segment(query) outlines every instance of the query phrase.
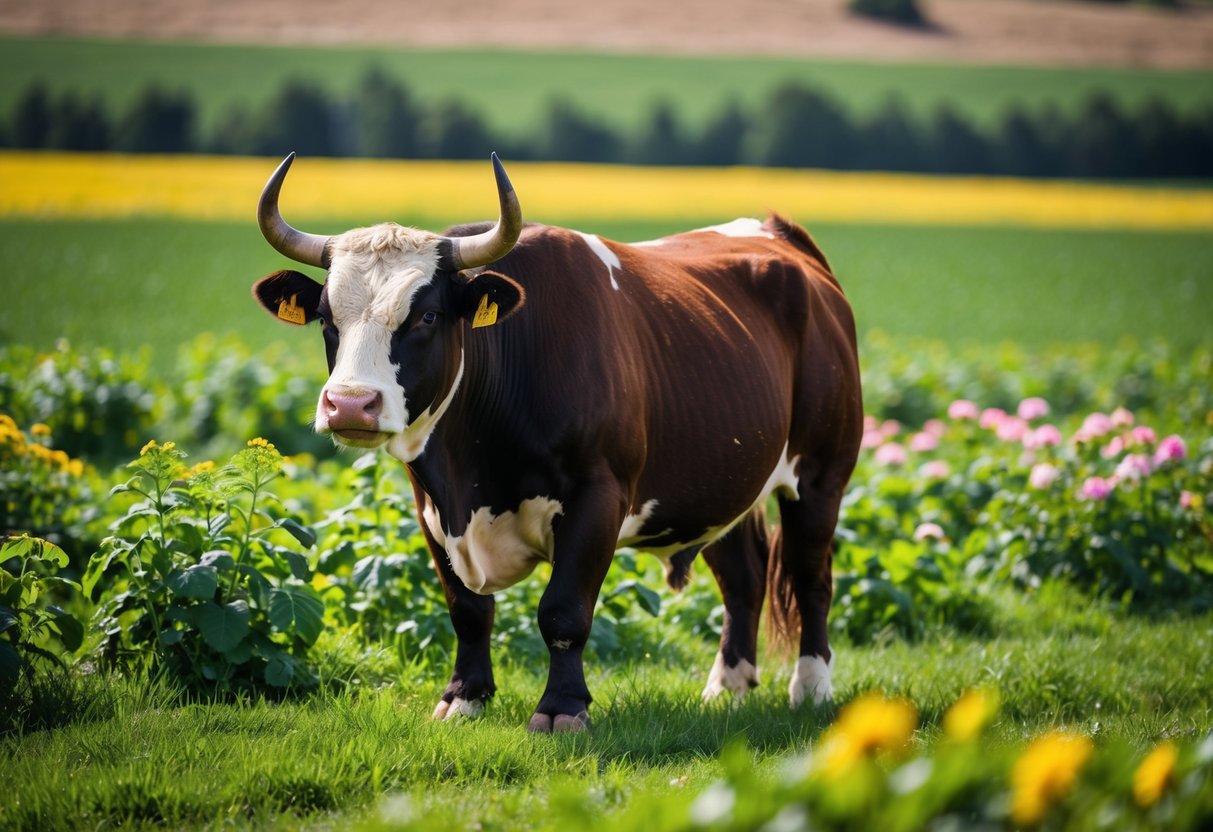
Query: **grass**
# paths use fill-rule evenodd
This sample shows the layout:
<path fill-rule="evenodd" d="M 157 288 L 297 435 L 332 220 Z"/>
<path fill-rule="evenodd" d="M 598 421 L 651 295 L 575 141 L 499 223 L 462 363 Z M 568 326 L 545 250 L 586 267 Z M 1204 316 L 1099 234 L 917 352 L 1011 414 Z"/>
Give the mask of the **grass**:
<path fill-rule="evenodd" d="M 882 330 L 894 336 L 922 336 L 954 344 L 1014 341 L 1033 349 L 1056 343 L 1095 342 L 1112 345 L 1124 339 L 1165 338 L 1178 347 L 1209 342 L 1208 309 L 1213 308 L 1213 237 L 1200 233 L 879 226 L 822 223 L 811 225 L 853 302 L 861 331 Z M 47 349 L 63 336 L 82 347 L 104 346 L 124 352 L 150 345 L 160 367 L 172 366 L 177 345 L 203 332 L 238 333 L 254 349 L 282 340 L 313 355 L 318 368 L 323 363 L 320 339 L 313 333 L 297 333 L 268 319 L 249 297 L 253 281 L 283 265 L 283 260 L 265 244 L 252 221 L 238 224 L 143 219 L 126 221 L 0 221 L 0 252 L 7 264 L 6 303 L 0 306 L 0 339 Z M 698 222 L 629 223 L 615 221 L 582 226 L 616 239 L 648 239 Z"/>
<path fill-rule="evenodd" d="M 1147 96 L 1159 95 L 1187 113 L 1213 102 L 1210 72 L 1185 71 L 967 66 L 959 73 L 953 65 L 887 64 L 757 57 L 684 57 L 463 50 L 440 51 L 374 48 L 302 48 L 89 40 L 0 38 L 0 112 L 8 112 L 26 84 L 41 78 L 55 91 L 72 90 L 88 95 L 98 94 L 118 108 L 126 107 L 138 92 L 151 83 L 192 92 L 200 103 L 202 124 L 208 128 L 230 104 L 261 105 L 286 78 L 304 78 L 336 92 L 348 92 L 370 66 L 380 66 L 404 80 L 422 101 L 457 96 L 484 114 L 492 127 L 511 135 L 527 135 L 553 96 L 564 96 L 591 113 L 630 131 L 643 121 L 654 101 L 663 97 L 676 103 L 687 123 L 700 126 L 730 98 L 750 108 L 762 105 L 773 86 L 789 79 L 827 90 L 859 116 L 875 112 L 891 94 L 901 97 L 913 112 L 924 117 L 945 101 L 988 127 L 1013 103 L 1037 106 L 1052 101 L 1064 112 L 1073 110 L 1094 90 L 1108 90 L 1128 106 L 1138 106 Z"/>
<path fill-rule="evenodd" d="M 698 641 L 673 652 L 698 656 L 692 665 L 669 658 L 630 663 L 595 660 L 590 666 L 595 726 L 587 736 L 531 738 L 522 728 L 542 688 L 542 668 L 499 663 L 499 694 L 483 718 L 472 723 L 433 723 L 427 716 L 441 689 L 440 672 L 408 672 L 394 687 L 329 693 L 296 703 L 181 704 L 164 690 L 108 679 L 112 704 L 92 719 L 0 739 L 0 759 L 13 797 L 0 804 L 0 828 L 51 830 L 105 824 L 125 827 L 231 825 L 239 827 L 292 826 L 300 822 L 339 827 L 407 816 L 421 828 L 553 828 L 552 806 L 568 800 L 588 801 L 600 812 L 626 806 L 639 794 L 678 788 L 699 790 L 720 774 L 720 750 L 741 741 L 753 751 L 758 769 L 767 776 L 810 747 L 834 714 L 833 708 L 792 713 L 785 706 L 787 670 L 767 663 L 760 688 L 739 708 L 699 705 L 698 694 L 715 649 Z M 937 742 L 939 716 L 969 685 L 998 686 L 1003 704 L 991 741 L 1013 745 L 1050 727 L 1065 726 L 1091 734 L 1100 743 L 1123 743 L 1143 751 L 1162 737 L 1191 738 L 1213 730 L 1213 679 L 1198 671 L 1209 655 L 1213 616 L 1140 618 L 1046 585 L 1042 595 L 1002 594 L 996 638 L 974 639 L 943 630 L 920 642 L 838 647 L 839 703 L 873 687 L 911 698 L 923 716 L 917 742 L 928 746 Z"/>

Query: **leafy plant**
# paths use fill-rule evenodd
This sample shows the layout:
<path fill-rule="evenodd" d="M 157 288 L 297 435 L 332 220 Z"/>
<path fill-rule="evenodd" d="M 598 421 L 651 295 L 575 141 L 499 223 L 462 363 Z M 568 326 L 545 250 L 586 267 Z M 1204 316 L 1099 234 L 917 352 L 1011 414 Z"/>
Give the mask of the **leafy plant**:
<path fill-rule="evenodd" d="M 274 531 L 282 529 L 306 548 L 314 544 L 314 533 L 291 517 L 275 517 L 266 509 L 276 501 L 268 486 L 281 476 L 282 456 L 265 439 L 254 439 L 221 470 L 206 462 L 184 469 L 185 454 L 172 443 L 149 442 L 131 466 L 136 474 L 112 492 L 138 496 L 90 562 L 81 585 L 90 598 L 113 566 L 121 567 L 123 574 L 110 579 L 93 625 L 101 632 L 97 652 L 110 661 L 146 661 L 156 673 L 168 674 L 191 690 L 210 693 L 307 687 L 316 681 L 306 655 L 323 630 L 324 603 L 308 582 L 312 573 L 306 555 L 280 543 Z"/>
<path fill-rule="evenodd" d="M 79 584 L 56 574 L 69 563 L 66 553 L 51 542 L 24 535 L 6 538 L 0 544 L 0 706 L 0 711 L 6 718 L 0 720 L 0 729 L 6 728 L 7 716 L 15 712 L 15 703 L 20 699 L 19 686 L 31 685 L 40 667 L 47 666 L 61 669 L 67 667 L 58 652 L 74 653 L 83 641 L 83 626 L 75 616 L 53 602 L 65 591 L 79 591 Z"/>

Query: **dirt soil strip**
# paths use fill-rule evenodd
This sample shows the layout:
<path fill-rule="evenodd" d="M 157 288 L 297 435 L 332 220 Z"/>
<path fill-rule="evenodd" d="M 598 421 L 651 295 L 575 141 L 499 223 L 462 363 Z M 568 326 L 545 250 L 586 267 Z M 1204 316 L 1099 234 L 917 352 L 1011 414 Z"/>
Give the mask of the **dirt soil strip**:
<path fill-rule="evenodd" d="M 465 47 L 687 54 L 771 55 L 865 60 L 1193 69 L 1213 68 L 1213 5 L 1204 2 L 1177 10 L 1154 9 L 1131 3 L 1111 4 L 1078 0 L 921 0 L 932 26 L 915 30 L 874 22 L 847 13 L 844 0 L 501 0 L 463 0 L 454 4 L 403 0 L 196 0 L 186 3 L 145 0 L 0 0 L 0 33 L 29 36 L 67 36 L 307 45 L 362 44 L 435 48 Z"/>

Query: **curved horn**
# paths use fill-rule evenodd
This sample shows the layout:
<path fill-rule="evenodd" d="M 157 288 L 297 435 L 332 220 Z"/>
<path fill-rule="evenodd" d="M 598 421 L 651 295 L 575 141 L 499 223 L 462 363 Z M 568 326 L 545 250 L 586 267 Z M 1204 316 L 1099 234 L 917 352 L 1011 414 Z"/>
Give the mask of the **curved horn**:
<path fill-rule="evenodd" d="M 328 269 L 330 262 L 328 246 L 330 237 L 301 232 L 288 225 L 282 218 L 278 208 L 279 193 L 284 179 L 295 157 L 292 151 L 277 168 L 265 185 L 258 204 L 258 223 L 264 237 L 276 251 L 297 262 Z"/>
<path fill-rule="evenodd" d="M 495 151 L 491 156 L 498 192 L 500 207 L 500 218 L 494 227 L 488 231 L 475 236 L 442 238 L 449 243 L 449 257 L 444 254 L 442 265 L 447 266 L 456 271 L 473 268 L 491 263 L 506 255 L 516 243 L 522 228 L 522 214 L 516 193 Z"/>

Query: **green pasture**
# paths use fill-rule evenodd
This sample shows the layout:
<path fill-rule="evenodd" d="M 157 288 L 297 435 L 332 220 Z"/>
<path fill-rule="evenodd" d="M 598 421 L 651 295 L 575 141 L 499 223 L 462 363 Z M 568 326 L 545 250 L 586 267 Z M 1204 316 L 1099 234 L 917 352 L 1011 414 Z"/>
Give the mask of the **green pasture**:
<path fill-rule="evenodd" d="M 891 335 L 933 338 L 950 344 L 1014 342 L 1031 349 L 1057 343 L 1094 342 L 1113 345 L 1125 339 L 1164 338 L 1177 347 L 1209 342 L 1213 298 L 1213 235 L 1198 233 L 832 225 L 812 227 L 854 304 L 861 333 L 879 329 Z M 202 332 L 237 333 L 254 348 L 283 340 L 322 359 L 320 338 L 272 321 L 251 301 L 250 288 L 255 279 L 288 264 L 263 241 L 254 222 L 235 224 L 140 219 L 127 221 L 0 221 L 0 252 L 6 264 L 5 303 L 0 306 L 0 340 L 46 349 L 64 336 L 79 347 L 104 346 L 122 351 L 150 345 L 160 366 L 171 365 L 178 345 Z M 614 223 L 587 225 L 569 224 L 616 239 L 649 239 L 678 229 L 668 224 Z M 344 223 L 313 223 L 315 231 L 339 231 Z M 682 228 L 701 226 L 707 219 L 682 222 Z"/>
<path fill-rule="evenodd" d="M 900 97 L 915 114 L 926 116 L 945 101 L 983 125 L 991 125 L 1009 106 L 1055 104 L 1064 112 L 1075 109 L 1092 91 L 1105 90 L 1132 108 L 1150 96 L 1161 96 L 1186 113 L 1213 103 L 1213 73 L 1196 71 L 1003 67 L 894 64 L 756 57 L 682 57 L 572 53 L 366 48 L 306 48 L 146 42 L 0 38 L 0 112 L 7 113 L 28 83 L 41 79 L 54 91 L 75 91 L 87 97 L 96 94 L 121 109 L 150 84 L 191 91 L 200 106 L 203 127 L 210 127 L 231 104 L 260 105 L 288 78 L 306 79 L 334 92 L 348 92 L 368 69 L 377 65 L 405 82 L 421 100 L 457 97 L 485 116 L 493 128 L 517 135 L 529 135 L 552 97 L 563 97 L 582 109 L 630 132 L 646 117 L 656 99 L 669 99 L 688 123 L 699 127 L 731 98 L 752 109 L 763 104 L 774 85 L 791 80 L 827 91 L 857 115 L 875 112 L 892 94 Z"/>
<path fill-rule="evenodd" d="M 778 660 L 765 662 L 762 685 L 739 707 L 700 704 L 698 696 L 715 648 L 653 620 L 671 647 L 647 661 L 590 663 L 595 728 L 586 735 L 535 737 L 522 730 L 542 686 L 543 667 L 520 665 L 498 655 L 498 694 L 481 720 L 438 724 L 428 717 L 444 683 L 438 672 L 401 668 L 379 657 L 357 659 L 359 682 L 352 690 L 325 693 L 301 702 L 215 704 L 180 702 L 165 689 L 86 677 L 63 695 L 75 709 L 67 726 L 0 738 L 0 765 L 15 788 L 0 805 L 0 829 L 23 829 L 269 827 L 460 829 L 565 829 L 577 817 L 600 822 L 646 797 L 683 801 L 721 775 L 720 750 L 734 745 L 747 748 L 759 779 L 775 778 L 812 745 L 836 714 L 834 707 L 792 713 L 786 706 L 787 669 Z M 1062 724 L 1141 753 L 1161 737 L 1200 737 L 1213 728 L 1213 678 L 1193 670 L 1207 661 L 1213 622 L 1206 616 L 1143 619 L 1055 590 L 1042 596 L 1007 594 L 992 638 L 942 633 L 928 641 L 837 647 L 838 694 L 842 703 L 864 690 L 880 689 L 915 701 L 923 722 L 919 743 L 937 745 L 940 715 L 967 687 L 998 686 L 1004 703 L 990 735 L 995 748 Z M 331 674 L 350 673 L 351 650 L 333 640 L 325 646 Z M 407 683 L 379 690 L 380 683 L 402 672 Z"/>

